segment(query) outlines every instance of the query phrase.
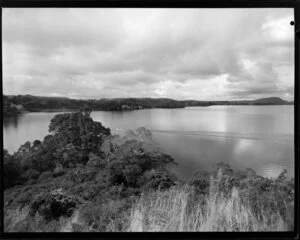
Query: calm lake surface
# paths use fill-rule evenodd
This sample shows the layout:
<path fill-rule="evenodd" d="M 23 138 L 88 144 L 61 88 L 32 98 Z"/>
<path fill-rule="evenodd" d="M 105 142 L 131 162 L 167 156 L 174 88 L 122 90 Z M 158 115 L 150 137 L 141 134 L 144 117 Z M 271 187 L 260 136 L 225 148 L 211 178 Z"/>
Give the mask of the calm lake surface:
<path fill-rule="evenodd" d="M 152 130 L 154 139 L 159 143 L 164 150 L 175 158 L 179 164 L 175 171 L 182 177 L 188 177 L 198 170 L 209 170 L 213 164 L 219 161 L 227 162 L 235 169 L 253 168 L 259 175 L 270 177 L 276 177 L 283 169 L 287 169 L 289 176 L 294 176 L 294 106 L 290 105 L 283 106 L 222 106 L 200 107 L 190 107 L 182 109 L 151 109 L 123 112 L 114 112 L 100 111 L 92 112 L 91 116 L 94 120 L 99 121 L 105 126 L 111 128 L 112 133 L 122 134 L 123 130 L 145 127 Z M 19 146 L 27 141 L 38 139 L 42 140 L 48 133 L 48 128 L 51 118 L 58 113 L 28 113 L 16 117 L 5 119 L 3 127 L 4 141 L 4 147 L 11 153 L 17 150 Z"/>

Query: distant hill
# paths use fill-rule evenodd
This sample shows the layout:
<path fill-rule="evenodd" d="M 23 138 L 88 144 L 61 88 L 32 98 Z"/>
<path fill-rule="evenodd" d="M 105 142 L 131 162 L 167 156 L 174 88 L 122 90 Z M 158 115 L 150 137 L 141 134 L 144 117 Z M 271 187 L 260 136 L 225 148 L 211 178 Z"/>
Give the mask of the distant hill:
<path fill-rule="evenodd" d="M 282 98 L 274 97 L 270 97 L 268 98 L 264 98 L 258 99 L 253 101 L 254 104 L 263 104 L 267 105 L 271 104 L 280 105 L 289 104 L 289 102 L 281 99 Z"/>
<path fill-rule="evenodd" d="M 190 100 L 180 101 L 182 102 L 186 105 L 184 106 L 202 106 L 221 105 L 283 105 L 294 104 L 294 102 L 289 102 L 277 97 L 271 97 L 267 98 L 263 98 L 254 100 L 247 100 L 227 101 L 204 101 Z"/>
<path fill-rule="evenodd" d="M 76 110 L 80 109 L 84 105 L 88 105 L 91 109 L 100 111 L 123 111 L 154 108 L 180 108 L 196 106 L 228 105 L 277 105 L 294 104 L 277 97 L 264 98 L 255 100 L 225 101 L 208 101 L 186 100 L 181 101 L 165 98 L 118 98 L 108 99 L 104 98 L 100 99 L 72 99 L 65 97 L 49 97 L 26 95 L 3 95 L 3 110 L 4 116 L 9 116 L 16 115 L 23 112 L 30 111 L 28 112 L 43 111 L 55 111 Z"/>

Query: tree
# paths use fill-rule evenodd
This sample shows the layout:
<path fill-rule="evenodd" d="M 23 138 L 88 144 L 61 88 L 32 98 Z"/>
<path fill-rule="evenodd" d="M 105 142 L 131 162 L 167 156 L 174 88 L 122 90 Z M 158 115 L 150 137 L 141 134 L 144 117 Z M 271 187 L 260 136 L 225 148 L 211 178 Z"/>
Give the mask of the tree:
<path fill-rule="evenodd" d="M 20 162 L 12 156 L 10 155 L 6 149 L 4 149 L 3 154 L 3 164 L 4 184 L 4 189 L 5 189 L 19 183 L 20 181 L 21 171 L 22 173 Z"/>

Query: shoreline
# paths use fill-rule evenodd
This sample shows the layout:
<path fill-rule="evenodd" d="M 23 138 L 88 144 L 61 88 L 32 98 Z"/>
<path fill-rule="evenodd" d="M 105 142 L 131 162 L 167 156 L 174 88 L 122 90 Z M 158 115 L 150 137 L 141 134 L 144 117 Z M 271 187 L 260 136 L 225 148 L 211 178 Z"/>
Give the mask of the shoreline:
<path fill-rule="evenodd" d="M 270 106 L 295 106 L 294 102 L 293 104 L 221 104 L 201 105 L 197 105 L 181 107 L 171 107 L 169 108 L 163 107 L 143 108 L 137 109 L 117 110 L 93 109 L 93 111 L 114 112 L 129 112 L 141 110 L 158 109 L 180 109 L 189 108 L 202 107 L 221 106 Z M 38 112 L 45 113 L 58 112 L 56 113 L 67 112 L 76 112 L 79 110 L 77 109 L 72 109 L 68 108 L 66 109 L 62 108 L 59 108 L 55 109 L 40 109 L 28 110 L 24 111 L 11 115 L 7 115 L 3 112 L 3 118 L 6 118 L 15 117 L 19 115 L 30 113 Z"/>

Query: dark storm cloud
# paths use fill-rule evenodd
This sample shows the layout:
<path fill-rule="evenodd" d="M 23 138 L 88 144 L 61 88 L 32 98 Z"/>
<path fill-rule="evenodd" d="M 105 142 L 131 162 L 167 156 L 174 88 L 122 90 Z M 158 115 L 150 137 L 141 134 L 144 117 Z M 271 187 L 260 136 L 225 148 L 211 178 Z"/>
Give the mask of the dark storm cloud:
<path fill-rule="evenodd" d="M 169 97 L 177 99 L 232 99 L 270 96 L 272 94 L 288 99 L 293 99 L 293 74 L 294 61 L 293 48 L 293 28 L 288 24 L 293 18 L 292 9 L 9 9 L 3 10 L 3 81 L 5 94 L 57 95 L 80 98 L 127 97 Z"/>

